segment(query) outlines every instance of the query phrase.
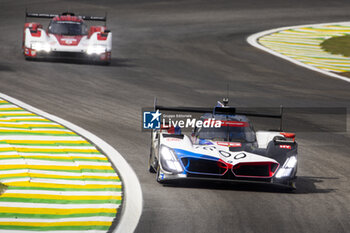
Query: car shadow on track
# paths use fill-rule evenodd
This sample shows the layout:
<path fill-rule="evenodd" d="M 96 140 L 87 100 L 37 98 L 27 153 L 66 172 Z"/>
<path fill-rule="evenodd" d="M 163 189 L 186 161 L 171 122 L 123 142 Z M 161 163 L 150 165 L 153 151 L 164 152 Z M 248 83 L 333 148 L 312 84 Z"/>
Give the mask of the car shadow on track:
<path fill-rule="evenodd" d="M 135 67 L 137 66 L 133 63 L 134 59 L 128 59 L 116 58 L 112 58 L 112 60 L 110 64 L 109 65 L 109 66 L 116 67 Z"/>
<path fill-rule="evenodd" d="M 177 181 L 172 181 L 174 182 L 164 184 L 165 187 L 180 188 L 208 189 L 228 190 L 237 191 L 265 192 L 295 194 L 327 193 L 334 192 L 336 189 L 323 189 L 317 187 L 315 183 L 320 183 L 324 180 L 334 180 L 339 179 L 334 177 L 317 177 L 303 176 L 299 176 L 296 183 L 297 189 L 292 191 L 286 187 L 269 184 L 259 183 L 224 182 L 216 181 L 195 180 Z"/>
<path fill-rule="evenodd" d="M 297 190 L 294 192 L 297 194 L 319 193 L 326 193 L 335 192 L 336 190 L 337 189 L 325 188 L 318 188 L 316 184 L 318 183 L 322 183 L 326 180 L 330 180 L 330 181 L 340 179 L 337 177 L 323 177 L 303 176 L 298 176 L 297 183 Z"/>
<path fill-rule="evenodd" d="M 91 65 L 111 67 L 134 67 L 137 65 L 132 64 L 132 59 L 130 59 L 112 58 L 111 62 L 110 64 L 106 64 L 102 62 L 80 59 L 59 58 L 58 58 L 37 58 L 34 60 L 28 59 L 29 62 L 41 62 L 60 63 L 74 64 L 81 65 Z"/>
<path fill-rule="evenodd" d="M 0 64 L 0 72 L 4 71 L 7 72 L 12 72 L 15 70 L 13 69 L 9 66 L 2 64 Z"/>

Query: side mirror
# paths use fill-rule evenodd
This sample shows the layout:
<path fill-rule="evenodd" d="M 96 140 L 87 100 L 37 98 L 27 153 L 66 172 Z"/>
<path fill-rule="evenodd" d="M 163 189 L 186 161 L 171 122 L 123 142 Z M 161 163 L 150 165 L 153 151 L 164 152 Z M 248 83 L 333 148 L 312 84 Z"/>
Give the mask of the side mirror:
<path fill-rule="evenodd" d="M 286 139 L 284 137 L 280 136 L 275 136 L 273 139 L 273 141 L 276 141 L 274 142 L 279 141 L 285 141 Z"/>
<path fill-rule="evenodd" d="M 278 145 L 281 144 L 287 144 L 285 143 L 290 144 L 295 144 L 295 141 L 293 140 L 289 140 L 291 139 L 280 136 L 275 136 L 273 139 L 274 143 Z"/>

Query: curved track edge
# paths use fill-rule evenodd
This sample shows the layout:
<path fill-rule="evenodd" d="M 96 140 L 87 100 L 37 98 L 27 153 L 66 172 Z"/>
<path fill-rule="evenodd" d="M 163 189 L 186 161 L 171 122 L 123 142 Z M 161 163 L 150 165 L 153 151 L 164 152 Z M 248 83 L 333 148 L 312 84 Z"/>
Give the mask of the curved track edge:
<path fill-rule="evenodd" d="M 122 212 L 118 222 L 115 228 L 112 232 L 115 233 L 123 233 L 134 232 L 137 226 L 142 213 L 143 202 L 141 186 L 135 172 L 119 152 L 110 145 L 97 136 L 86 130 L 70 122 L 29 105 L 19 100 L 2 93 L 0 93 L 0 97 L 9 101 L 27 110 L 56 122 L 68 128 L 86 138 L 104 152 L 117 169 L 117 170 L 121 177 L 123 182 L 124 192 Z"/>
<path fill-rule="evenodd" d="M 264 36 L 284 30 L 295 29 L 295 28 L 304 27 L 319 26 L 332 24 L 349 23 L 347 22 L 333 22 L 329 23 L 313 24 L 302 25 L 283 27 L 268 30 L 256 33 L 252 35 L 251 35 L 246 39 L 249 44 L 257 48 L 276 56 L 286 60 L 295 64 L 303 67 L 323 74 L 343 81 L 350 83 L 350 78 L 345 77 L 331 72 L 314 67 L 284 55 L 274 51 L 262 45 L 258 42 L 258 39 Z"/>

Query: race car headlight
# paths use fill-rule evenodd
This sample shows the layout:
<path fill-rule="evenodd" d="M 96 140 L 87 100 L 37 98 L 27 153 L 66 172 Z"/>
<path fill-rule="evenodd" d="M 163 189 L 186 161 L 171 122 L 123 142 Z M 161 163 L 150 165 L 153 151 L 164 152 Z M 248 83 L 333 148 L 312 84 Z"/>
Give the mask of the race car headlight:
<path fill-rule="evenodd" d="M 283 167 L 288 168 L 294 168 L 297 162 L 297 158 L 295 156 L 291 156 L 286 162 L 285 166 Z"/>
<path fill-rule="evenodd" d="M 106 52 L 107 49 L 106 46 L 99 45 L 95 45 L 93 46 L 89 46 L 87 50 L 87 54 L 91 55 L 92 54 L 100 54 Z"/>
<path fill-rule="evenodd" d="M 282 168 L 279 169 L 276 175 L 276 179 L 277 178 L 287 177 L 290 176 L 297 163 L 297 159 L 296 156 L 290 156 L 285 163 Z"/>
<path fill-rule="evenodd" d="M 34 42 L 32 43 L 31 44 L 31 48 L 37 51 L 41 51 L 50 52 L 51 49 L 49 44 L 44 42 Z"/>
<path fill-rule="evenodd" d="M 166 146 L 162 145 L 160 149 L 160 161 L 164 170 L 171 172 L 179 173 L 183 171 L 183 169 L 175 154 L 175 152 L 170 148 Z"/>

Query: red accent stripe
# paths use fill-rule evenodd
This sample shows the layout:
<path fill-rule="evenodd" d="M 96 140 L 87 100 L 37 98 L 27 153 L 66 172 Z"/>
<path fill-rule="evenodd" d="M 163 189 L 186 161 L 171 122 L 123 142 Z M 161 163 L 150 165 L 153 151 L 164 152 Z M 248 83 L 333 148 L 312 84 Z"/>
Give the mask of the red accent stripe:
<path fill-rule="evenodd" d="M 28 28 L 30 29 L 30 32 L 33 37 L 40 37 L 41 35 L 41 31 L 37 29 L 42 28 L 42 25 L 41 24 L 32 22 L 33 23 L 25 23 L 24 27 L 25 29 Z"/>
<path fill-rule="evenodd" d="M 175 127 L 173 126 L 170 127 L 166 125 L 164 126 L 162 123 L 161 125 L 161 132 L 163 130 L 167 130 L 167 133 L 172 134 L 176 133 L 175 132 Z"/>
<path fill-rule="evenodd" d="M 106 29 L 106 27 L 102 26 L 91 26 L 89 30 L 88 37 L 90 38 L 91 35 L 96 32 L 104 32 Z"/>
<path fill-rule="evenodd" d="M 222 174 L 222 175 L 226 174 L 226 172 L 230 169 L 232 169 L 233 165 L 224 161 L 225 160 L 219 159 L 217 162 L 218 166 L 221 168 L 223 168 L 227 170 L 223 173 Z"/>
<path fill-rule="evenodd" d="M 291 133 L 281 132 L 280 134 L 287 138 L 295 138 L 295 133 Z"/>
<path fill-rule="evenodd" d="M 97 35 L 97 39 L 100 40 L 107 40 L 108 34 L 106 33 L 98 33 Z"/>
<path fill-rule="evenodd" d="M 217 142 L 217 144 L 221 146 L 234 147 L 241 147 L 242 146 L 241 143 L 233 142 Z"/>
<path fill-rule="evenodd" d="M 36 37 L 41 37 L 41 31 L 39 30 L 35 30 L 37 31 L 30 30 L 31 36 Z"/>

